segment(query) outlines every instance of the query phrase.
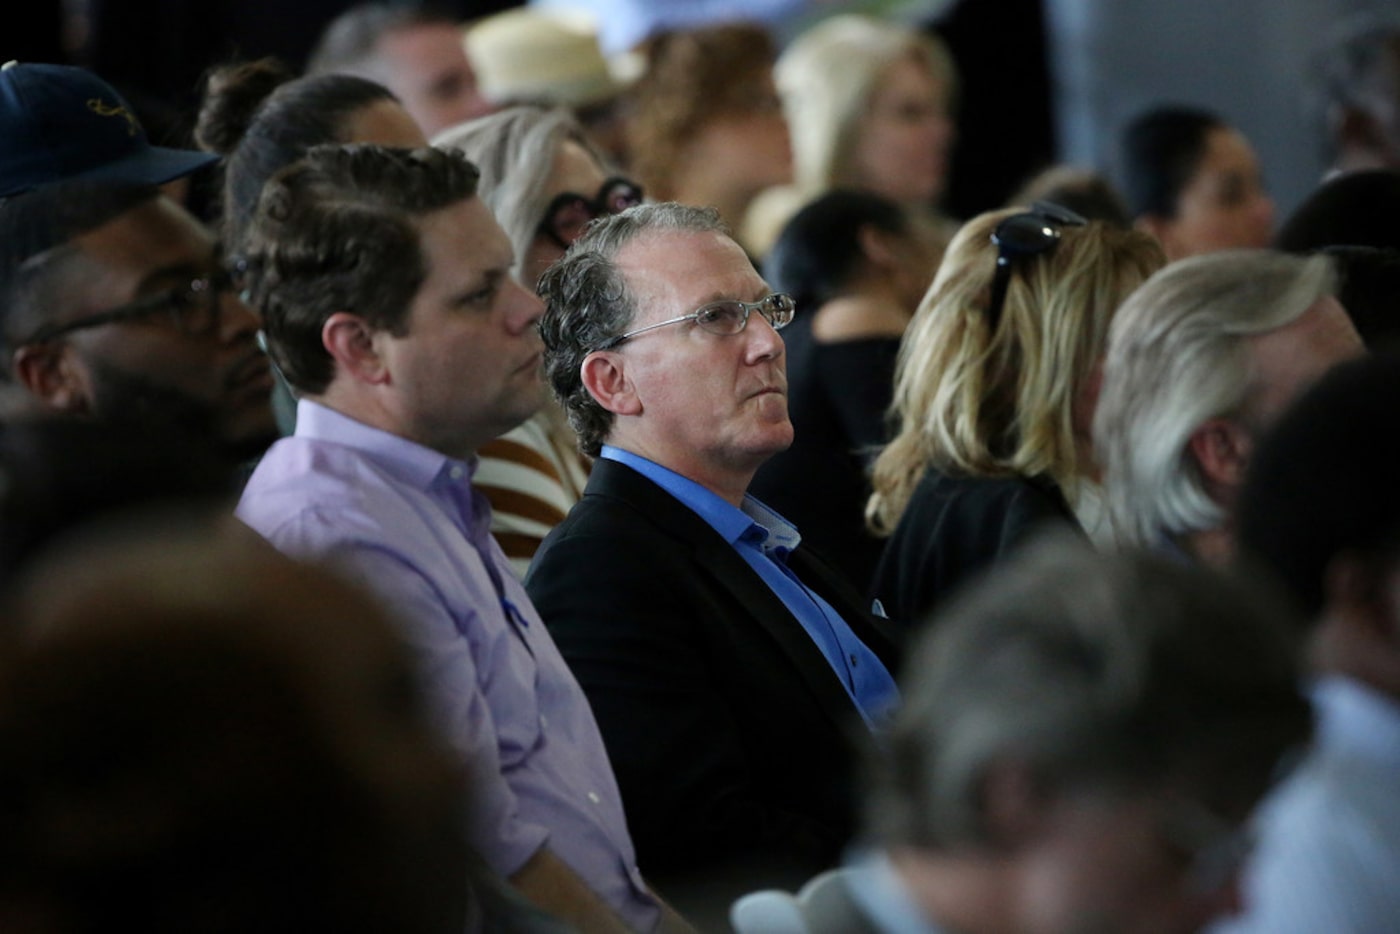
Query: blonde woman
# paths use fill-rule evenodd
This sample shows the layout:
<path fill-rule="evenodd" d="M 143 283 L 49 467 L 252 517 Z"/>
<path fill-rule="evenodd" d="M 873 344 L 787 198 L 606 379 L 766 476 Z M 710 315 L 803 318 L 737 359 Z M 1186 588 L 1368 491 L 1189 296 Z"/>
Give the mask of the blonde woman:
<path fill-rule="evenodd" d="M 947 225 L 934 211 L 946 183 L 949 153 L 956 134 L 951 114 L 957 81 L 951 57 L 940 41 L 914 28 L 848 13 L 823 20 L 795 38 L 777 62 L 776 78 L 792 140 L 793 184 L 765 191 L 754 203 L 744 225 L 751 249 L 763 253 L 799 207 L 829 190 L 843 188 L 872 192 Z"/>
<path fill-rule="evenodd" d="M 993 561 L 1045 521 L 1082 529 L 1080 514 L 1098 501 L 1091 491 L 1096 474 L 1090 433 L 1100 367 L 1110 320 L 1125 297 L 1165 262 L 1160 246 L 1149 235 L 1086 220 L 1055 205 L 1037 204 L 1033 209 L 992 211 L 970 220 L 951 243 L 938 274 L 904 337 L 897 366 L 893 409 L 900 422 L 898 433 L 876 461 L 867 518 L 875 533 L 890 536 L 874 577 L 873 593 L 888 616 L 917 623 L 952 585 Z"/>

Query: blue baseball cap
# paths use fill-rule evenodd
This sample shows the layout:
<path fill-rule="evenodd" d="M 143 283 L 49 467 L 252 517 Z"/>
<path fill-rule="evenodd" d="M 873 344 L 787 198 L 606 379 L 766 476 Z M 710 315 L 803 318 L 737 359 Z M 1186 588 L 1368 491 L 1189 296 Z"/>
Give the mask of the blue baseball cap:
<path fill-rule="evenodd" d="M 217 154 L 153 146 L 127 102 L 108 84 L 89 71 L 71 66 L 9 62 L 0 68 L 0 198 L 63 181 L 86 179 L 128 184 L 160 184 L 186 175 L 219 159 Z"/>

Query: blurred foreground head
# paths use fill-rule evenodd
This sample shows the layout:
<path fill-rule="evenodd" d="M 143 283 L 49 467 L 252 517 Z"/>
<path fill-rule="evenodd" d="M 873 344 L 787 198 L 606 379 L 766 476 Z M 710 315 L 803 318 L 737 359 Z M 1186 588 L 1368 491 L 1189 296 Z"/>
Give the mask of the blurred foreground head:
<path fill-rule="evenodd" d="M 1038 543 L 953 602 L 905 667 L 904 702 L 876 777 L 869 824 L 927 913 L 941 923 L 965 931 L 1193 931 L 1230 905 L 1243 848 L 1239 825 L 1272 781 L 1280 756 L 1307 738 L 1311 714 L 1298 686 L 1297 630 L 1270 594 L 1202 570 L 1144 555 L 1095 553 L 1073 540 L 1051 539 Z M 963 925 L 968 899 L 979 890 L 990 899 L 979 922 Z"/>
<path fill-rule="evenodd" d="M 426 725 L 407 658 L 371 599 L 323 571 L 294 563 L 251 540 L 165 530 L 87 541 L 37 568 L 16 597 L 9 640 L 0 656 L 0 849 L 0 930 L 78 932 L 118 928 L 151 931 L 252 931 L 461 932 L 469 911 L 460 772 Z"/>

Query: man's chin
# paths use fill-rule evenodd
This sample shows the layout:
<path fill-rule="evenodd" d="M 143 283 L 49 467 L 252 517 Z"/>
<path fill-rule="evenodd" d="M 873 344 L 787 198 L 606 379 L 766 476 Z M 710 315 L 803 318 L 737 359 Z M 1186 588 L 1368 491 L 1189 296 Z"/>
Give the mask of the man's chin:
<path fill-rule="evenodd" d="M 794 439 L 794 433 L 790 422 L 785 421 L 780 425 L 769 426 L 770 430 L 765 432 L 748 446 L 749 453 L 758 461 L 760 466 L 770 458 L 787 450 L 791 445 Z"/>

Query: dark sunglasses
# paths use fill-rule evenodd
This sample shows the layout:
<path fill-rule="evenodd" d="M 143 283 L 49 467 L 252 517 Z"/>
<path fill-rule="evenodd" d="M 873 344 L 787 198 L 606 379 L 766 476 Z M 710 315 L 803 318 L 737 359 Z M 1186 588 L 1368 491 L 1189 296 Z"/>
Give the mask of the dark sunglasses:
<path fill-rule="evenodd" d="M 538 231 L 548 237 L 562 249 L 566 249 L 581 236 L 588 223 L 601 216 L 618 214 L 643 202 L 643 192 L 640 186 L 620 176 L 607 179 L 593 199 L 573 192 L 563 192 L 551 199 Z"/>
<path fill-rule="evenodd" d="M 178 332 L 188 336 L 207 335 L 217 329 L 220 319 L 220 296 L 235 289 L 234 277 L 228 270 L 220 269 L 212 273 L 197 277 L 178 286 L 133 301 L 112 309 L 64 323 L 41 327 L 19 344 L 22 346 L 44 343 L 73 332 L 111 324 L 164 315 Z"/>
<path fill-rule="evenodd" d="M 1025 257 L 1041 255 L 1052 251 L 1060 241 L 1062 228 L 1083 226 L 1088 223 L 1086 218 L 1064 207 L 1048 202 L 1037 202 L 1033 204 L 1028 211 L 1010 216 L 999 223 L 991 235 L 991 241 L 997 248 L 996 268 L 986 315 L 989 334 L 995 334 L 998 328 L 1010 280 L 1016 260 Z"/>

